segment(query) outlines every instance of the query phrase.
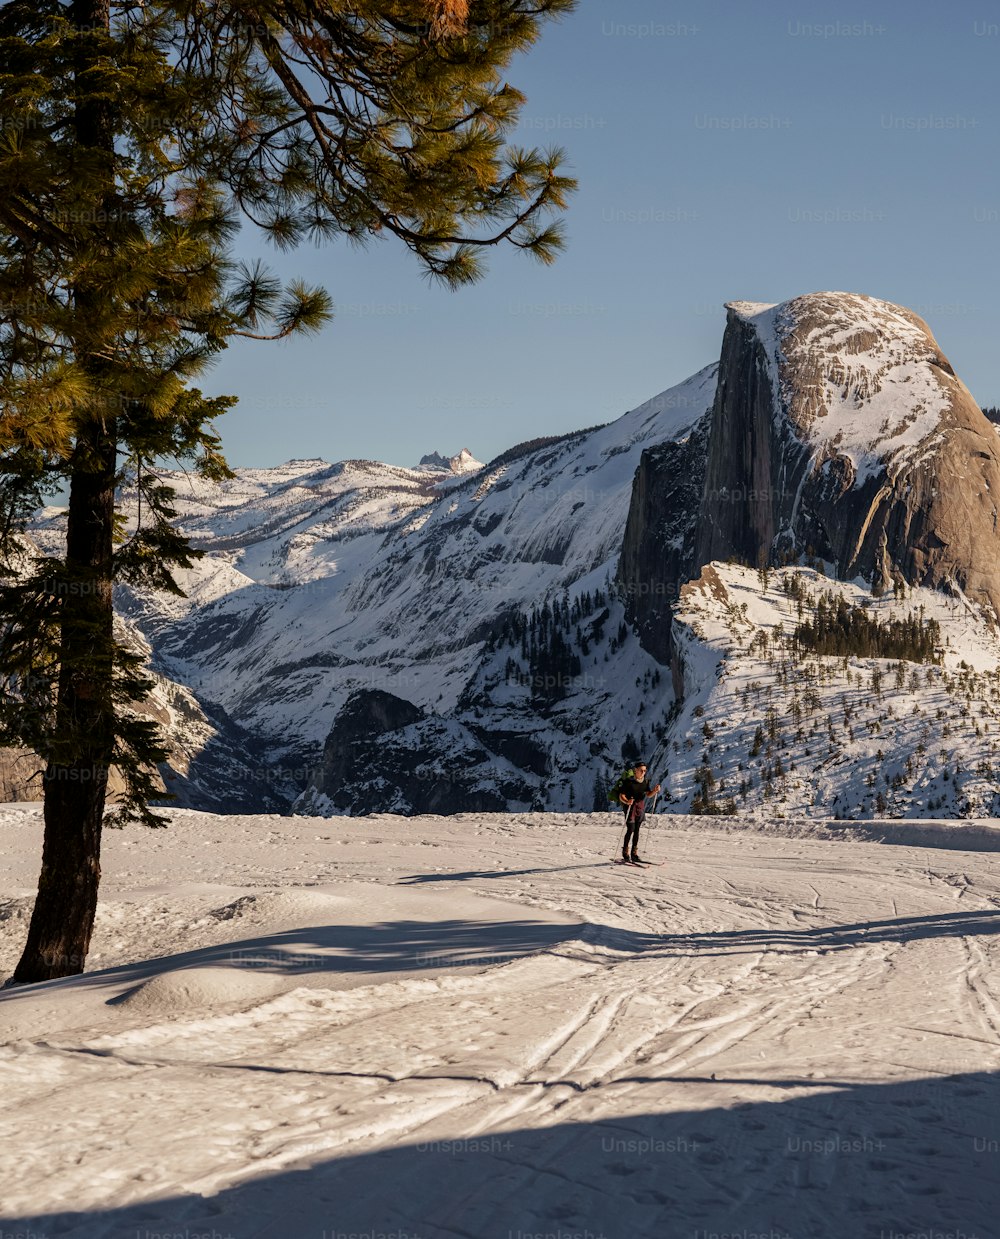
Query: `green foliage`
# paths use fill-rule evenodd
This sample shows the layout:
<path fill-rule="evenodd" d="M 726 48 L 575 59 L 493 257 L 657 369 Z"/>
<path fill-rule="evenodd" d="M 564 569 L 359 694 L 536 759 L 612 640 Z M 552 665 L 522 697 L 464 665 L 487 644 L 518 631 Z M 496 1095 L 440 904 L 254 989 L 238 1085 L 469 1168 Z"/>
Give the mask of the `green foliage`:
<path fill-rule="evenodd" d="M 13 3 L 0 10 L 0 177 L 7 188 L 0 207 L 0 494 L 5 501 L 0 549 L 6 570 L 0 591 L 0 661 L 6 677 L 0 741 L 28 745 L 45 760 L 48 778 L 80 766 L 102 781 L 113 764 L 126 781 L 120 812 L 157 823 L 147 808 L 157 763 L 166 757 L 154 723 L 131 711 L 151 688 L 138 657 L 114 637 L 112 587 L 119 582 L 179 592 L 172 569 L 190 566 L 196 554 L 173 526 L 172 491 L 158 478 L 159 461 L 184 461 L 210 479 L 228 475 L 213 421 L 235 401 L 227 397 L 206 398 L 192 383 L 233 335 L 268 326 L 276 336 L 318 327 L 328 314 L 328 298 L 319 290 L 274 288 L 253 302 L 254 275 L 234 268 L 226 256 L 236 225 L 233 203 L 200 167 L 178 160 L 174 134 L 192 126 L 190 81 L 172 60 L 157 31 L 123 18 L 111 28 L 72 24 L 64 10 Z M 28 553 L 23 528 L 40 501 L 58 485 L 70 485 L 66 555 Z M 128 530 L 116 504 L 128 488 L 137 502 L 138 521 Z"/>
<path fill-rule="evenodd" d="M 589 653 L 590 642 L 601 641 L 609 613 L 604 592 L 597 590 L 576 596 L 571 603 L 567 594 L 528 613 L 511 613 L 505 617 L 497 633 L 490 639 L 489 648 L 520 647 L 521 661 L 509 656 L 505 666 L 505 683 L 515 682 L 529 687 L 537 704 L 543 708 L 561 701 L 578 685 L 582 670 L 581 656 Z"/>
<path fill-rule="evenodd" d="M 718 814 L 729 811 L 719 806 L 714 795 L 717 783 L 715 775 L 707 761 L 703 761 L 695 770 L 693 778 L 696 789 L 692 802 L 691 813 L 697 815 L 707 815 Z"/>
<path fill-rule="evenodd" d="M 200 0 L 151 3 L 146 10 L 162 25 L 181 65 L 200 83 L 214 82 L 220 94 L 197 133 L 180 138 L 182 147 L 208 151 L 242 209 L 281 248 L 342 234 L 359 244 L 376 235 L 395 235 L 417 256 L 427 273 L 453 286 L 481 279 L 486 249 L 504 242 L 551 263 L 563 242 L 561 226 L 547 217 L 563 208 L 575 183 L 563 173 L 563 152 L 509 145 L 525 97 L 504 79 L 507 65 L 537 40 L 543 21 L 569 13 L 576 0 L 354 0 L 349 6 L 278 3 L 210 5 Z M 455 10 L 455 20 L 440 21 L 443 9 Z"/>
<path fill-rule="evenodd" d="M 905 659 L 912 662 L 940 663 L 940 626 L 937 620 L 912 611 L 903 619 L 881 620 L 862 607 L 852 606 L 842 597 L 826 591 L 817 601 L 813 618 L 797 625 L 792 634 L 794 642 L 800 650 L 809 650 L 821 655 L 856 656 L 895 659 Z"/>
<path fill-rule="evenodd" d="M 591 810 L 597 812 L 609 809 L 608 801 L 612 799 L 611 793 L 606 790 L 605 782 L 600 773 L 596 773 L 594 779 Z"/>

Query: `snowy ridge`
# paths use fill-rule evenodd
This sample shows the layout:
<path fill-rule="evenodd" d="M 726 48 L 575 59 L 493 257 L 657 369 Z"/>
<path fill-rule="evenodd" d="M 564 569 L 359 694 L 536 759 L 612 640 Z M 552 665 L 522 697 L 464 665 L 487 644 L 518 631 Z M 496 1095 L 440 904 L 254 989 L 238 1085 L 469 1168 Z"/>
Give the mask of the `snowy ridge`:
<path fill-rule="evenodd" d="M 788 567 L 762 574 L 736 565 L 711 564 L 683 590 L 676 632 L 687 694 L 667 751 L 672 812 L 689 809 L 698 790 L 698 770 L 711 769 L 714 800 L 721 805 L 731 798 L 739 812 L 757 819 L 817 815 L 849 819 L 954 817 L 991 817 L 1000 812 L 1000 639 L 964 600 L 921 588 L 875 598 L 862 583 L 838 582 L 809 569 Z M 916 613 L 941 624 L 941 666 L 896 659 L 788 653 L 781 640 L 809 615 L 820 594 L 831 594 L 883 621 Z M 804 609 L 785 588 L 800 582 L 805 596 Z"/>
<path fill-rule="evenodd" d="M 328 544 L 383 531 L 402 523 L 435 501 L 435 483 L 448 475 L 442 469 L 408 469 L 369 461 L 351 460 L 332 465 L 322 461 L 296 462 L 275 469 L 239 470 L 235 479 L 218 485 L 185 475 L 166 474 L 164 479 L 176 487 L 179 520 L 197 547 L 210 547 L 213 557 L 225 559 L 254 581 L 267 584 L 295 584 L 337 571 L 336 561 L 326 555 Z"/>

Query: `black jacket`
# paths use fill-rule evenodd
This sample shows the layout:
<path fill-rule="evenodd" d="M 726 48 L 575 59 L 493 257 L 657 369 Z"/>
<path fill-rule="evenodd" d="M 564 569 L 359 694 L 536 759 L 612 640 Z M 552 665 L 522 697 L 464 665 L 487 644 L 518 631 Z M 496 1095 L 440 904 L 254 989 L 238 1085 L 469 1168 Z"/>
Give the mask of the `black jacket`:
<path fill-rule="evenodd" d="M 633 801 L 644 801 L 646 797 L 652 795 L 652 788 L 647 779 L 640 780 L 633 776 L 623 781 L 620 788 L 620 794 Z"/>

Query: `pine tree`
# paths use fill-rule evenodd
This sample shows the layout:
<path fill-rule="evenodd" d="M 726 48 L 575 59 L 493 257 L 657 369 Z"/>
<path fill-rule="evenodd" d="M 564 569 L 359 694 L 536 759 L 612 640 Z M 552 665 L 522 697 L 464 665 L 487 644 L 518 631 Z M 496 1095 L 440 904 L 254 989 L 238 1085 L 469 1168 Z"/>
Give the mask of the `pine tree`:
<path fill-rule="evenodd" d="M 713 771 L 708 763 L 704 761 L 695 771 L 693 777 L 697 792 L 692 804 L 692 812 L 698 814 L 709 814 L 715 812 L 714 791 L 717 782 Z"/>
<path fill-rule="evenodd" d="M 167 756 L 153 724 L 128 710 L 151 686 L 138 660 L 114 638 L 111 590 L 117 580 L 177 591 L 170 567 L 191 565 L 193 553 L 171 524 L 170 491 L 156 479 L 155 462 L 164 456 L 190 460 L 208 478 L 227 473 L 211 421 L 233 401 L 206 398 L 189 383 L 234 332 L 263 324 L 269 308 L 289 317 L 289 327 L 318 325 L 326 311 L 325 295 L 301 289 L 277 310 L 280 288 L 231 272 L 224 253 L 232 228 L 218 188 L 171 160 L 163 141 L 147 138 L 144 126 L 164 134 L 175 107 L 187 108 L 173 71 L 156 47 L 111 30 L 106 5 L 78 2 L 46 13 L 14 3 L 0 12 L 0 173 L 7 188 L 0 210 L 0 382 L 3 398 L 0 462 L 5 513 L 3 559 L 19 569 L 5 576 L 0 594 L 0 660 L 6 684 L 0 740 L 28 745 L 43 761 L 45 840 L 39 891 L 16 981 L 32 981 L 82 971 L 96 909 L 101 834 L 109 770 L 116 766 L 126 782 L 119 814 L 160 824 L 148 807 L 156 764 Z M 20 536 L 25 519 L 61 481 L 70 485 L 65 555 L 28 556 Z M 126 534 L 116 495 L 130 481 L 144 509 L 142 522 Z"/>
<path fill-rule="evenodd" d="M 195 554 L 172 524 L 171 490 L 156 475 L 161 460 L 187 461 L 209 479 L 228 474 L 212 421 L 235 401 L 205 396 L 191 384 L 234 335 L 273 339 L 319 328 L 331 312 L 327 294 L 298 283 L 283 289 L 262 267 L 238 268 L 229 255 L 240 211 L 285 248 L 305 238 L 396 236 L 430 273 L 453 287 L 481 278 L 485 248 L 506 242 L 551 262 L 560 244 L 559 226 L 543 220 L 562 206 L 573 183 L 560 173 L 560 152 L 523 151 L 505 146 L 523 97 L 501 80 L 500 69 L 535 39 L 541 19 L 570 9 L 574 0 L 439 0 L 356 0 L 350 7 L 93 1 L 15 0 L 0 7 L 0 490 L 0 743 L 28 745 L 43 761 L 45 837 L 38 896 L 15 982 L 35 981 L 81 972 L 89 948 L 100 875 L 100 843 L 109 771 L 117 767 L 126 782 L 119 814 L 159 824 L 149 805 L 164 748 L 155 726 L 132 711 L 151 686 L 139 661 L 114 638 L 112 592 L 116 581 L 177 591 L 171 569 L 190 565 Z M 64 483 L 69 489 L 65 554 L 32 557 L 22 534 L 34 510 Z M 126 487 L 136 495 L 141 519 L 127 530 L 120 504 Z"/>
<path fill-rule="evenodd" d="M 592 808 L 594 812 L 606 811 L 609 805 L 608 790 L 605 781 L 600 774 L 595 774 L 592 799 Z"/>

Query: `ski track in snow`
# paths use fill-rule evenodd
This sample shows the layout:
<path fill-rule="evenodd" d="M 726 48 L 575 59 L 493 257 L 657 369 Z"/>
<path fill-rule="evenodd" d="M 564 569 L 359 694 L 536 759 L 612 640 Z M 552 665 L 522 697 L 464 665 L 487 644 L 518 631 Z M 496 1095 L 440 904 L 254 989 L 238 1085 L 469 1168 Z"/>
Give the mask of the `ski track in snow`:
<path fill-rule="evenodd" d="M 381 1235 L 502 1239 L 763 1234 L 883 1238 L 894 1231 L 998 1236 L 1000 1001 L 995 934 L 1000 926 L 1000 854 L 845 841 L 712 829 L 690 819 L 657 819 L 645 846 L 667 866 L 627 873 L 609 864 L 615 815 L 547 815 L 340 819 L 222 817 L 179 811 L 169 832 L 110 832 L 91 972 L 79 979 L 6 992 L 0 1002 L 0 1083 L 3 1089 L 0 1232 L 96 1239 L 172 1234 L 244 1237 Z M 40 844 L 38 808 L 1 808 L 0 977 L 12 969 L 22 942 Z"/>

